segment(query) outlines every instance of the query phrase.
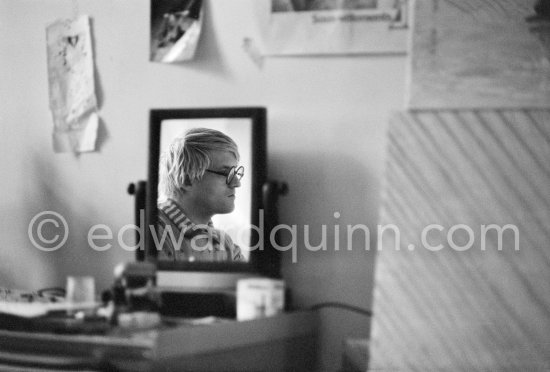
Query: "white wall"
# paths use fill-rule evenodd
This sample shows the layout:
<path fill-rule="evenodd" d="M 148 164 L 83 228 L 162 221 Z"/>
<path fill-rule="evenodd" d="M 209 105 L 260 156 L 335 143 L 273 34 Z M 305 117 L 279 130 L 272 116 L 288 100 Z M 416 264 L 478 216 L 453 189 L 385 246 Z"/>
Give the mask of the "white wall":
<path fill-rule="evenodd" d="M 71 273 L 95 275 L 99 290 L 111 285 L 113 266 L 134 256 L 113 242 L 113 247 L 105 252 L 95 252 L 87 245 L 86 234 L 91 226 L 99 223 L 109 225 L 116 234 L 122 226 L 133 222 L 133 198 L 125 192 L 128 183 L 146 177 L 148 112 L 150 108 L 250 105 L 262 105 L 268 107 L 269 176 L 289 183 L 290 193 L 280 201 L 280 222 L 298 227 L 297 262 L 293 263 L 290 252 L 284 255 L 284 275 L 293 291 L 296 304 L 305 307 L 324 301 L 339 301 L 370 308 L 375 252 L 368 251 L 363 238 L 357 234 L 351 243 L 352 250 L 347 250 L 346 225 L 366 224 L 372 231 L 371 241 L 375 241 L 380 185 L 384 162 L 385 133 L 389 112 L 403 107 L 406 56 L 353 56 L 270 58 L 259 69 L 242 50 L 243 36 L 259 40 L 255 13 L 265 5 L 265 0 L 206 0 L 206 20 L 196 60 L 179 66 L 149 63 L 149 0 L 48 0 L 0 0 L 0 94 L 1 148 L 0 173 L 2 220 L 0 227 L 0 286 L 34 289 L 50 286 L 64 286 L 65 277 Z M 69 17 L 76 13 L 91 15 L 102 125 L 99 152 L 79 155 L 52 153 L 51 138 L 53 125 L 48 106 L 45 26 L 57 19 Z M 322 345 L 323 369 L 339 368 L 342 336 L 353 334 L 368 335 L 369 319 L 341 310 L 323 309 Z M 56 252 L 41 252 L 31 245 L 27 235 L 27 226 L 33 215 L 45 210 L 58 211 L 68 220 L 70 227 L 68 243 Z M 320 244 L 322 224 L 327 225 L 327 241 L 334 241 L 334 224 L 340 224 L 340 250 L 308 251 L 304 245 L 304 225 L 310 225 L 311 245 Z M 126 236 L 129 245 L 133 236 L 129 232 Z"/>

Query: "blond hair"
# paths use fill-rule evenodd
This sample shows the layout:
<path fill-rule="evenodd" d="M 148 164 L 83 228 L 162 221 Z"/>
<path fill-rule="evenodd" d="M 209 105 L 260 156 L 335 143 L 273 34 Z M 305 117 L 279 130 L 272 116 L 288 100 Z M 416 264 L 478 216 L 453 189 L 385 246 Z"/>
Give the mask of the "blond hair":
<path fill-rule="evenodd" d="M 193 128 L 173 140 L 168 149 L 161 154 L 159 165 L 159 201 L 176 196 L 178 191 L 187 183 L 195 181 L 201 180 L 205 172 L 211 166 L 211 153 L 214 151 L 226 151 L 232 153 L 238 161 L 239 159 L 238 147 L 235 142 L 227 135 L 217 130 L 206 128 Z"/>

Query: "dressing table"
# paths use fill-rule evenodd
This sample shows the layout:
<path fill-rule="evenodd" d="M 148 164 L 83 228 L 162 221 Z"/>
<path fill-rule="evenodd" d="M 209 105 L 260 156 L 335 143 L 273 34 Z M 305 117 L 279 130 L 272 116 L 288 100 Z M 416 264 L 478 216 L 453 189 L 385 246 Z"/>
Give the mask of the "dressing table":
<path fill-rule="evenodd" d="M 0 330 L 0 368 L 48 370 L 147 371 L 254 370 L 314 370 L 315 364 L 317 317 L 315 312 L 299 311 L 247 321 L 220 320 L 211 324 L 193 325 L 183 320 L 170 319 L 159 326 L 147 329 L 119 329 L 115 327 L 104 335 L 64 334 Z"/>
<path fill-rule="evenodd" d="M 155 326 L 112 326 L 104 322 L 95 329 L 93 322 L 72 328 L 45 327 L 49 318 L 39 318 L 30 326 L 0 326 L 0 367 L 8 367 L 12 370 L 178 371 L 225 370 L 251 371 L 314 370 L 316 361 L 317 312 L 313 311 L 296 311 L 244 321 L 234 320 L 236 281 L 245 277 L 280 278 L 280 252 L 274 249 L 269 232 L 277 223 L 276 203 L 278 195 L 286 193 L 286 186 L 267 179 L 266 109 L 261 107 L 234 107 L 230 108 L 158 109 L 150 111 L 149 165 L 148 180 L 131 185 L 127 192 L 135 196 L 136 235 L 136 242 L 144 243 L 145 249 L 136 249 L 136 265 L 131 264 L 115 269 L 115 284 L 113 288 L 114 309 L 131 314 L 136 308 L 122 300 L 131 290 L 154 287 L 161 297 L 159 309 L 145 309 L 160 319 Z M 238 143 L 240 157 L 239 162 L 247 171 L 247 177 L 239 182 L 239 195 L 234 212 L 213 222 L 217 227 L 237 223 L 236 231 L 248 233 L 242 246 L 257 247 L 248 252 L 245 262 L 232 263 L 183 261 L 175 262 L 158 260 L 152 233 L 145 226 L 157 226 L 159 163 L 161 151 L 176 137 L 193 127 L 208 127 L 223 131 Z M 232 237 L 235 242 L 242 234 Z"/>

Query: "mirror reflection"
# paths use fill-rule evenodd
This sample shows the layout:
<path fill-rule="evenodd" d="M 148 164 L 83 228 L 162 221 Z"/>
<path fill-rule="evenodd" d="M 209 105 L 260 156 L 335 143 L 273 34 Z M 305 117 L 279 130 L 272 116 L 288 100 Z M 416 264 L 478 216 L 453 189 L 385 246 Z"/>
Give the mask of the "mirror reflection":
<path fill-rule="evenodd" d="M 160 151 L 158 179 L 158 207 L 157 242 L 160 246 L 157 259 L 161 260 L 190 262 L 248 262 L 249 256 L 251 219 L 252 178 L 247 172 L 252 170 L 252 121 L 248 118 L 202 118 L 198 119 L 171 119 L 162 121 L 160 135 Z"/>

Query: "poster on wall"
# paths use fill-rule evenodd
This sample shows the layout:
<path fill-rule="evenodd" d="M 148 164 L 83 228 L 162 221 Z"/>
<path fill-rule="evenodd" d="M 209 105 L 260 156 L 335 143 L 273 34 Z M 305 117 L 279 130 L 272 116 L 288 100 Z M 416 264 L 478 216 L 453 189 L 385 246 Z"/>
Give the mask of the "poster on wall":
<path fill-rule="evenodd" d="M 50 98 L 50 108 L 54 120 L 53 147 L 55 152 L 86 152 L 95 150 L 99 118 L 97 111 L 97 102 L 95 93 L 93 60 L 89 16 L 82 16 L 73 20 L 59 20 L 48 26 L 46 30 L 49 92 Z"/>
<path fill-rule="evenodd" d="M 409 14 L 409 0 L 271 0 L 271 12 L 265 45 L 266 49 L 265 55 L 308 55 L 405 53 L 407 49 Z"/>
<path fill-rule="evenodd" d="M 454 1 L 449 0 L 416 0 L 412 30 L 411 73 L 407 99 L 409 108 L 443 108 L 452 107 L 465 108 L 488 107 L 550 107 L 550 16 L 548 8 L 539 6 L 544 3 L 537 0 L 509 0 L 505 1 L 481 0 Z"/>
<path fill-rule="evenodd" d="M 151 27 L 150 60 L 154 62 L 169 63 L 175 63 L 192 60 L 195 54 L 201 32 L 202 24 L 202 0 L 151 0 Z"/>

